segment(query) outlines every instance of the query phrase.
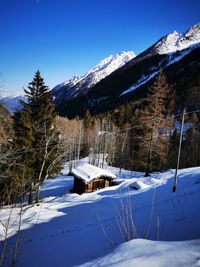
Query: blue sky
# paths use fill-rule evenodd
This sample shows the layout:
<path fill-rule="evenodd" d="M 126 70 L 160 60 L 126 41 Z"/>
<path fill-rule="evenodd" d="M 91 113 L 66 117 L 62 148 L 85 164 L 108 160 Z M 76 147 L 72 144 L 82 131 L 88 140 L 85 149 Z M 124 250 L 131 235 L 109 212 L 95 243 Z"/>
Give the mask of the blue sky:
<path fill-rule="evenodd" d="M 4 90 L 16 94 L 32 80 L 35 71 L 39 69 L 42 75 L 45 79 L 46 84 L 52 87 L 77 74 L 82 75 L 101 60 L 108 56 L 119 52 L 133 50 L 137 55 L 156 41 L 162 36 L 175 30 L 182 32 L 194 24 L 200 21 L 200 0 L 168 0 L 164 1 L 146 0 L 39 0 L 0 0 L 0 25 L 1 30 L 0 45 L 0 81 L 4 86 Z"/>

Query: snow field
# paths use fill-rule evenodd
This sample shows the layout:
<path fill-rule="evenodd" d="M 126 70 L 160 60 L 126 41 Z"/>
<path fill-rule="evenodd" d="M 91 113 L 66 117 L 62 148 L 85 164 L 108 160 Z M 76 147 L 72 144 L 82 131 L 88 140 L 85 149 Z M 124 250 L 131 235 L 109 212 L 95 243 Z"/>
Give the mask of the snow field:
<path fill-rule="evenodd" d="M 200 167 L 180 170 L 178 174 L 178 184 L 176 193 L 172 193 L 174 170 L 169 170 L 163 173 L 155 173 L 145 179 L 142 173 L 122 170 L 120 176 L 118 168 L 106 166 L 107 170 L 117 176 L 117 185 L 90 193 L 81 195 L 69 193 L 73 186 L 73 178 L 62 174 L 55 179 L 46 181 L 42 189 L 43 201 L 39 206 L 31 206 L 24 212 L 20 236 L 21 240 L 18 255 L 17 267 L 32 267 L 77 266 L 90 262 L 88 266 L 148 266 L 167 266 L 174 259 L 176 265 L 169 266 L 198 266 L 198 255 L 200 256 L 199 241 L 184 241 L 187 240 L 200 239 Z M 19 210 L 17 208 L 12 210 L 12 216 L 9 231 L 9 249 L 14 242 L 18 220 L 17 216 Z M 131 233 L 132 227 L 130 221 L 132 217 L 138 239 L 119 245 L 125 241 L 119 229 L 124 230 L 123 223 L 125 223 L 127 228 Z M 11 208 L 6 207 L 0 211 L 0 221 L 5 223 Z M 1 224 L 0 229 L 1 238 L 3 239 L 3 229 Z M 10 255 L 8 249 L 6 265 L 8 264 Z M 149 241 L 141 238 L 146 238 L 159 241 Z M 139 185 L 139 189 L 135 191 L 135 185 Z M 63 173 L 67 173 L 67 165 Z M 163 241 L 180 241 L 178 242 L 165 242 Z M 124 217 L 124 222 L 119 219 Z M 110 256 L 105 256 L 110 252 Z M 179 256 L 175 257 L 176 252 Z"/>

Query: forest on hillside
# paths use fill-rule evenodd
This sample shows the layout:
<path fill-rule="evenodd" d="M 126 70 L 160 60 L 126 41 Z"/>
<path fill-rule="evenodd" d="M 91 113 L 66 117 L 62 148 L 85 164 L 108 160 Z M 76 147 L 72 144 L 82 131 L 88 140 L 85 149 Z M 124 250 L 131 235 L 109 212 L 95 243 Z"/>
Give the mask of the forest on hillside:
<path fill-rule="evenodd" d="M 1 204 L 19 201 L 29 194 L 28 203 L 38 202 L 40 197 L 40 187 L 46 179 L 60 173 L 62 162 L 70 162 L 71 167 L 75 167 L 80 158 L 88 156 L 90 163 L 103 168 L 105 163 L 122 169 L 144 171 L 146 176 L 155 171 L 161 171 L 171 168 L 175 168 L 177 164 L 178 151 L 181 143 L 180 168 L 191 167 L 200 165 L 200 115 L 199 106 L 200 100 L 198 88 L 195 83 L 188 84 L 188 92 L 181 97 L 186 99 L 180 104 L 175 95 L 180 95 L 180 86 L 174 91 L 167 81 L 164 73 L 160 72 L 150 88 L 146 98 L 120 106 L 109 112 L 92 116 L 88 110 L 83 118 L 70 119 L 58 116 L 55 112 L 52 97 L 38 71 L 33 80 L 25 91 L 29 103 L 21 102 L 23 109 L 18 111 L 12 116 L 1 106 L 0 148 L 1 152 L 0 163 L 0 178 Z M 178 84 L 185 83 L 182 79 Z M 100 155 L 104 160 L 100 162 Z M 183 110 L 183 103 L 186 104 Z"/>

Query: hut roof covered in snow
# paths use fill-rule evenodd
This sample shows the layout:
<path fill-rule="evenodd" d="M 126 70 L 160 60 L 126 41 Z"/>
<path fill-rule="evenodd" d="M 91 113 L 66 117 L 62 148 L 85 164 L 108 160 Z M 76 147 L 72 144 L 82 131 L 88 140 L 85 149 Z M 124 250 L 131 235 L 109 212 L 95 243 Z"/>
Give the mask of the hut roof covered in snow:
<path fill-rule="evenodd" d="M 83 180 L 86 184 L 87 183 L 96 178 L 105 177 L 107 177 L 111 179 L 115 179 L 116 177 L 114 174 L 104 169 L 102 169 L 98 167 L 94 166 L 90 164 L 85 163 L 81 163 L 70 171 L 70 175 L 71 174 L 76 177 Z"/>

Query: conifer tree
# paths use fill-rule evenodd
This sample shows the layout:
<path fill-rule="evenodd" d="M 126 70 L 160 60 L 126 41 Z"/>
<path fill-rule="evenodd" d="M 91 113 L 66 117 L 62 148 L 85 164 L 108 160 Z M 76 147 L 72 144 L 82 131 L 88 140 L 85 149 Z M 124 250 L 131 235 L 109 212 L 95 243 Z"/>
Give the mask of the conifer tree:
<path fill-rule="evenodd" d="M 14 126 L 13 124 L 14 132 L 14 141 L 13 139 L 14 146 L 13 150 L 17 152 L 16 157 L 17 158 L 16 163 L 13 167 L 13 172 L 12 177 L 17 173 L 15 180 L 15 187 L 17 188 L 19 187 L 28 188 L 29 194 L 29 203 L 33 202 L 32 201 L 32 185 L 34 177 L 33 165 L 34 163 L 34 152 L 32 144 L 33 140 L 33 135 L 31 123 L 31 111 L 27 103 L 20 101 L 24 108 L 15 112 L 14 117 Z"/>
<path fill-rule="evenodd" d="M 26 170 L 23 176 L 24 178 L 29 180 L 30 195 L 29 202 L 31 202 L 32 184 L 37 185 L 36 202 L 39 202 L 39 194 L 40 186 L 46 177 L 60 172 L 60 166 L 59 133 L 55 127 L 55 113 L 51 95 L 41 76 L 39 71 L 37 71 L 32 82 L 30 83 L 25 91 L 28 102 L 20 101 L 24 108 L 20 111 L 16 112 L 14 121 L 15 137 L 15 146 L 23 149 L 23 155 L 19 163 L 21 169 Z"/>

